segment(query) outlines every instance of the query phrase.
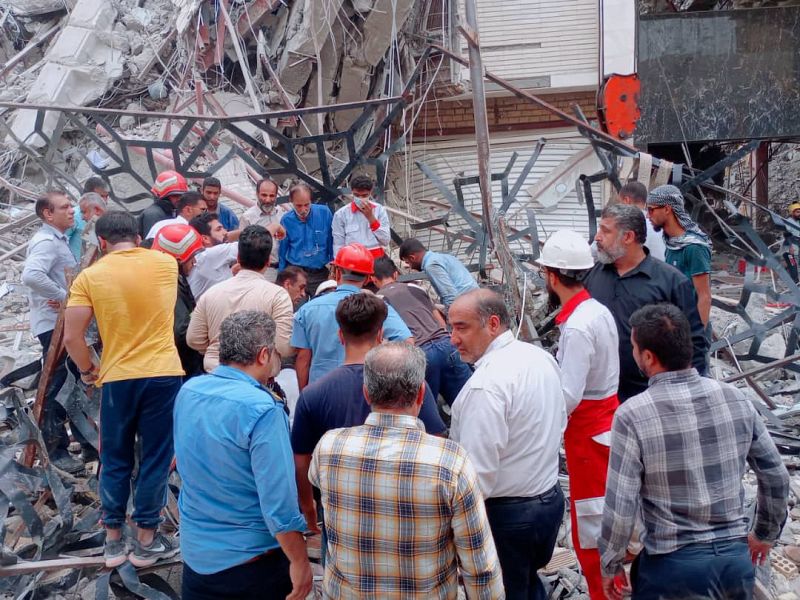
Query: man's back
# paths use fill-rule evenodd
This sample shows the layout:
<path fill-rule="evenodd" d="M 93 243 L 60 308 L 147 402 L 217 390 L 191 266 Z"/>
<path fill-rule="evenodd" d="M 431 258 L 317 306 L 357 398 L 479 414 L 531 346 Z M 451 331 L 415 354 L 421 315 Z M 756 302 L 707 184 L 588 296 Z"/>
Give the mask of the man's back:
<path fill-rule="evenodd" d="M 98 383 L 151 377 L 184 375 L 173 337 L 174 314 L 178 284 L 178 268 L 175 259 L 162 253 L 141 248 L 111 252 L 80 273 L 73 284 L 68 306 L 92 306 L 104 347 Z"/>
<path fill-rule="evenodd" d="M 294 452 L 298 454 L 311 454 L 322 436 L 332 429 L 362 425 L 370 413 L 370 409 L 364 396 L 363 387 L 364 364 L 351 364 L 338 367 L 317 381 L 306 387 L 301 393 L 296 406 L 291 437 Z M 424 422 L 427 433 L 442 434 L 446 428 L 439 415 L 435 400 L 427 389 L 419 417 Z"/>
<path fill-rule="evenodd" d="M 356 286 L 344 284 L 339 286 L 334 291 L 315 298 L 302 306 L 295 315 L 291 345 L 297 348 L 312 349 L 312 360 L 308 381 L 314 382 L 344 362 L 344 347 L 337 337 L 338 327 L 335 316 L 336 308 L 341 300 L 355 293 L 362 293 Z M 388 314 L 383 326 L 385 340 L 401 341 L 411 337 L 411 332 L 394 309 L 389 305 Z"/>
<path fill-rule="evenodd" d="M 757 445 L 761 436 L 768 437 L 763 424 L 748 400 L 733 386 L 699 376 L 694 368 L 681 371 L 665 372 L 654 376 L 647 391 L 631 398 L 616 411 L 612 441 L 609 486 L 624 451 L 631 452 L 638 465 L 634 477 L 641 480 L 641 505 L 646 531 L 644 543 L 651 555 L 670 552 L 687 544 L 742 537 L 747 534 L 747 521 L 744 511 L 744 492 L 742 481 L 749 460 L 758 459 L 762 467 L 769 468 L 767 457 Z M 626 488 L 614 487 L 615 497 L 607 498 L 607 504 L 614 509 L 618 502 L 629 502 L 637 496 Z M 784 468 L 776 451 L 773 466 L 776 472 Z M 631 472 L 619 480 L 624 487 Z"/>
<path fill-rule="evenodd" d="M 455 600 L 458 596 L 458 554 L 469 598 L 503 598 L 499 568 L 475 475 L 462 448 L 452 441 L 428 435 L 418 429 L 414 417 L 372 413 L 364 426 L 331 431 L 322 438 L 312 460 L 309 477 L 321 489 L 328 534 L 328 555 L 324 585 L 326 597 L 373 599 L 415 598 Z"/>
<path fill-rule="evenodd" d="M 455 257 L 449 254 L 426 251 L 422 261 L 422 269 L 428 276 L 434 288 L 439 295 L 443 303 L 448 306 L 460 295 L 470 290 L 478 288 L 478 284 L 463 264 Z"/>
<path fill-rule="evenodd" d="M 191 347 L 205 350 L 204 366 L 207 372 L 213 370 L 219 363 L 219 333 L 223 321 L 228 315 L 245 310 L 257 310 L 265 312 L 276 322 L 276 349 L 281 356 L 288 356 L 292 353 L 289 344 L 292 329 L 293 307 L 287 291 L 283 288 L 267 281 L 261 273 L 243 268 L 236 276 L 213 286 L 202 296 L 198 302 L 187 332 L 187 339 Z M 273 356 L 275 375 L 280 371 L 280 356 Z M 208 346 L 203 348 L 207 341 Z"/>
<path fill-rule="evenodd" d="M 398 312 L 413 334 L 416 345 L 420 346 L 431 340 L 448 336 L 447 333 L 433 315 L 434 306 L 426 292 L 419 287 L 399 282 L 395 282 L 382 287 L 377 295 L 383 298 Z"/>

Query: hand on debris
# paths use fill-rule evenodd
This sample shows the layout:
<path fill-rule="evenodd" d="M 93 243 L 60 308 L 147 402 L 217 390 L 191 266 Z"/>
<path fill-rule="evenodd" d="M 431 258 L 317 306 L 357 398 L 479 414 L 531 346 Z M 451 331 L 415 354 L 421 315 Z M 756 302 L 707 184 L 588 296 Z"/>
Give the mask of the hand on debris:
<path fill-rule="evenodd" d="M 751 559 L 754 565 L 760 565 L 764 564 L 768 557 L 773 544 L 769 542 L 762 541 L 757 538 L 753 532 L 748 533 L 748 543 L 750 551 Z"/>
<path fill-rule="evenodd" d="M 304 600 L 312 590 L 313 584 L 313 574 L 308 560 L 302 561 L 292 561 L 290 564 L 290 577 L 292 584 L 292 592 L 286 598 L 286 600 Z"/>

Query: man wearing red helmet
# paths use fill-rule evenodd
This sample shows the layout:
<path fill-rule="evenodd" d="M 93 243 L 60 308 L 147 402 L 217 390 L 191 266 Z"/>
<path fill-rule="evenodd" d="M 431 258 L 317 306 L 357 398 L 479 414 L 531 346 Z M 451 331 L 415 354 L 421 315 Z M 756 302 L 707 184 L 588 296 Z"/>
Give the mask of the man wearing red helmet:
<path fill-rule="evenodd" d="M 310 382 L 315 381 L 343 363 L 345 357 L 344 348 L 337 337 L 339 329 L 335 316 L 336 309 L 340 301 L 346 297 L 359 292 L 373 273 L 373 256 L 365 246 L 354 242 L 341 248 L 333 262 L 335 279 L 337 283 L 336 290 L 322 296 L 316 297 L 306 304 L 295 314 L 291 340 L 291 345 L 298 350 L 295 367 L 301 391 Z M 397 312 L 392 307 L 388 307 L 388 315 L 384 323 L 383 330 L 384 337 L 391 341 L 401 341 L 408 340 L 413 343 L 412 334 Z"/>
<path fill-rule="evenodd" d="M 145 209 L 139 217 L 139 234 L 143 239 L 157 221 L 174 218 L 179 198 L 185 193 L 189 191 L 186 178 L 178 172 L 171 170 L 167 170 L 158 175 L 151 190 L 155 197 L 153 204 Z"/>
<path fill-rule="evenodd" d="M 186 334 L 189 324 L 192 311 L 195 309 L 196 303 L 187 278 L 195 265 L 197 254 L 203 251 L 204 247 L 202 240 L 197 232 L 187 224 L 173 224 L 162 227 L 156 234 L 152 249 L 160 251 L 174 257 L 177 261 L 179 266 L 177 299 L 175 307 L 174 334 L 175 342 L 183 368 L 186 373 L 186 379 L 203 373 L 203 357 L 200 353 L 188 346 L 186 339 Z"/>

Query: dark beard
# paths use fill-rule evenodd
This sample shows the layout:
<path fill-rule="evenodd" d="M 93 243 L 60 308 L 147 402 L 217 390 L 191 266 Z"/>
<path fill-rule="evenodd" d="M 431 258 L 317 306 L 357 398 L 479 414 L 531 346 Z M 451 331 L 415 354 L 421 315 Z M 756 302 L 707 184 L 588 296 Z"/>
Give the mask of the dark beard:
<path fill-rule="evenodd" d="M 552 291 L 548 291 L 548 312 L 553 312 L 561 306 L 561 302 L 559 297 L 556 293 Z"/>
<path fill-rule="evenodd" d="M 663 228 L 663 226 L 661 225 L 656 225 L 651 222 L 652 227 L 655 232 L 661 232 Z"/>

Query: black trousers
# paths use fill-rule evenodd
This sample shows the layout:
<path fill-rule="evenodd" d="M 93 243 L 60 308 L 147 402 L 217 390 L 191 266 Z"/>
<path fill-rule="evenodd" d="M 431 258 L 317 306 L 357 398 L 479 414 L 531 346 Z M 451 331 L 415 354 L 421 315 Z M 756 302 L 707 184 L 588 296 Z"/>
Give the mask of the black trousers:
<path fill-rule="evenodd" d="M 195 572 L 184 561 L 182 580 L 182 600 L 284 600 L 293 588 L 289 574 L 289 561 L 281 550 L 277 549 L 254 560 L 213 574 L 203 575 Z"/>
<path fill-rule="evenodd" d="M 42 417 L 42 433 L 48 454 L 55 455 L 68 452 L 69 440 L 65 427 L 67 416 L 65 409 L 56 400 L 56 396 L 66 381 L 67 375 L 67 366 L 66 359 L 62 359 L 56 366 L 46 391 L 44 409 Z M 53 330 L 37 335 L 43 349 L 42 363 L 45 363 L 53 334 Z"/>
<path fill-rule="evenodd" d="M 485 501 L 487 514 L 502 570 L 507 600 L 543 600 L 547 599 L 546 590 L 536 571 L 550 562 L 557 539 L 565 508 L 564 495 L 557 482 L 549 491 L 533 498 L 490 498 Z"/>

